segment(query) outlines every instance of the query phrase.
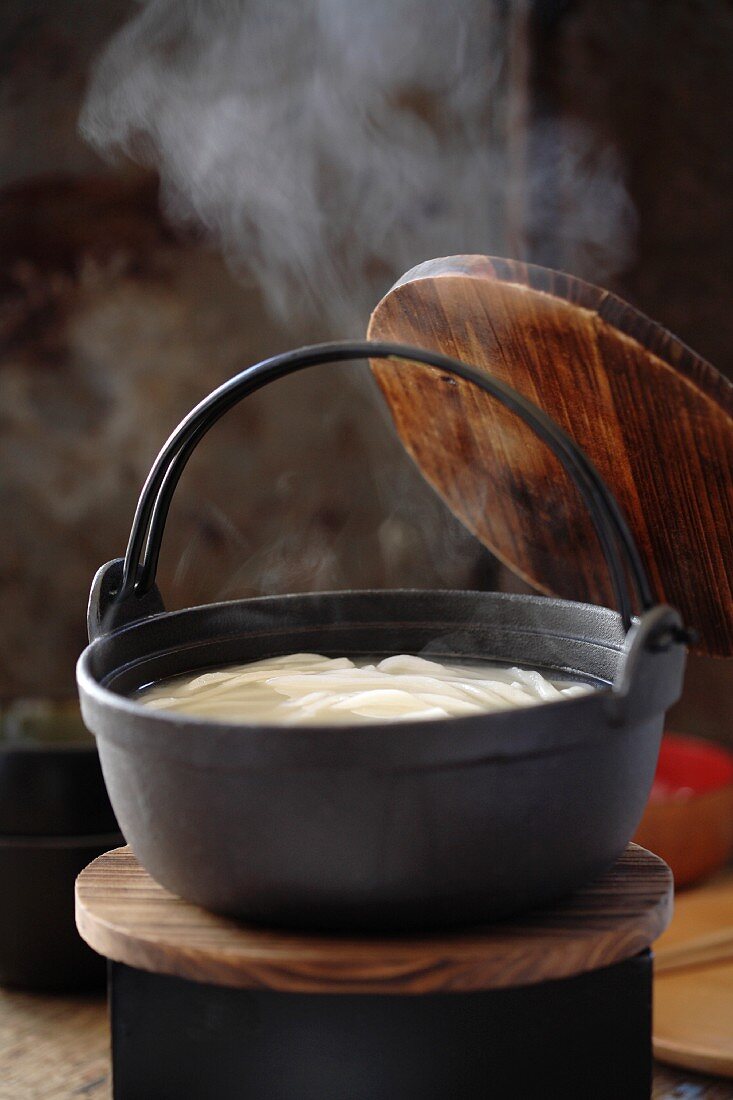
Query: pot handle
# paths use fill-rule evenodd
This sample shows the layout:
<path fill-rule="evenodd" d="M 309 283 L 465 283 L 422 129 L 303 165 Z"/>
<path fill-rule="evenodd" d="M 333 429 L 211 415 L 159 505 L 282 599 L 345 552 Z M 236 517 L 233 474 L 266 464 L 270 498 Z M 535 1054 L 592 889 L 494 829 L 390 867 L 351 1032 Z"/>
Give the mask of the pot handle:
<path fill-rule="evenodd" d="M 634 603 L 629 586 L 630 577 L 638 605 L 644 612 L 656 603 L 643 561 L 619 505 L 586 455 L 550 417 L 511 387 L 486 372 L 435 351 L 386 342 L 363 342 L 318 344 L 278 355 L 249 367 L 216 389 L 184 418 L 161 449 L 141 491 L 124 560 L 118 559 L 99 570 L 92 589 L 88 621 L 90 638 L 165 609 L 154 583 L 164 528 L 173 493 L 192 451 L 212 426 L 239 401 L 273 381 L 315 365 L 366 359 L 407 360 L 464 379 L 498 400 L 528 424 L 558 458 L 574 482 L 589 511 L 610 574 L 620 616 L 627 632 L 631 629 Z M 672 641 L 687 641 L 680 632 Z"/>

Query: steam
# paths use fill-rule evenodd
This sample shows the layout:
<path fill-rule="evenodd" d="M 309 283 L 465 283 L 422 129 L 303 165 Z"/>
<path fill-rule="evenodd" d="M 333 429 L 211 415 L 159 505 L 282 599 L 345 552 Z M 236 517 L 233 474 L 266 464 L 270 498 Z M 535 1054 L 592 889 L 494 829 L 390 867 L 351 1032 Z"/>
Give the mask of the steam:
<path fill-rule="evenodd" d="M 512 174 L 506 151 L 507 19 L 498 0 L 291 0 L 151 0 L 110 42 L 95 67 L 81 119 L 82 133 L 106 156 L 124 155 L 159 171 L 164 207 L 172 221 L 201 232 L 221 249 L 235 272 L 260 283 L 270 308 L 281 319 L 317 319 L 319 330 L 362 336 L 370 308 L 399 274 L 427 257 L 463 252 L 506 253 L 506 221 Z M 532 207 L 525 230 L 539 258 L 557 233 L 556 209 L 544 200 L 560 179 L 570 217 L 563 230 L 563 266 L 601 282 L 629 260 L 634 215 L 614 153 L 580 125 L 541 124 L 537 132 L 538 161 L 524 185 Z"/>

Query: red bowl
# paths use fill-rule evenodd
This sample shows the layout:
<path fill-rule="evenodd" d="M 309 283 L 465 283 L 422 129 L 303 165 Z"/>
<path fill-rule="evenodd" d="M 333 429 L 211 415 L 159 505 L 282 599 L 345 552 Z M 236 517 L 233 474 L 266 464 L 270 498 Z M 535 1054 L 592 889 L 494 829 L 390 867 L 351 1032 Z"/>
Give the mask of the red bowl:
<path fill-rule="evenodd" d="M 713 744 L 696 738 L 667 733 L 663 738 L 655 779 L 645 813 L 633 840 L 662 857 L 671 866 L 677 886 L 690 885 L 725 865 L 733 854 L 733 753 Z"/>

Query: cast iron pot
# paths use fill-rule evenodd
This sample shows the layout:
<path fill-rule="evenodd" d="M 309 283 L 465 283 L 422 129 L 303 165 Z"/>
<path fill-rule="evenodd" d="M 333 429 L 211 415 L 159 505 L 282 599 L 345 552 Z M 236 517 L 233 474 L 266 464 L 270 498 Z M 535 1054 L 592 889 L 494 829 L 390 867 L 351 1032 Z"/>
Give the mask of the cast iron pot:
<path fill-rule="evenodd" d="M 121 827 L 140 861 L 162 886 L 210 909 L 276 925 L 328 929 L 399 930 L 453 926 L 501 917 L 557 899 L 604 871 L 623 850 L 640 820 L 653 779 L 665 711 L 680 695 L 686 635 L 674 610 L 656 605 L 639 555 L 619 508 L 584 454 L 542 411 L 490 375 L 431 351 L 388 344 L 320 345 L 279 356 L 243 371 L 195 408 L 166 442 L 143 488 L 125 559 L 107 563 L 94 578 L 89 611 L 90 644 L 79 659 L 78 678 L 83 717 L 97 738 L 105 780 Z M 620 611 L 549 598 L 473 592 L 413 591 L 340 592 L 241 600 L 166 613 L 154 580 L 162 533 L 171 497 L 186 461 L 209 427 L 241 398 L 275 379 L 312 365 L 361 358 L 407 359 L 465 378 L 507 405 L 544 439 L 571 474 L 590 511 L 612 575 Z M 224 723 L 147 709 L 133 698 L 139 687 L 171 675 L 304 650 L 336 655 L 408 653 L 509 662 L 596 683 L 593 693 L 531 708 L 463 718 L 347 727 L 284 728 Z M 640 614 L 633 617 L 632 581 Z"/>

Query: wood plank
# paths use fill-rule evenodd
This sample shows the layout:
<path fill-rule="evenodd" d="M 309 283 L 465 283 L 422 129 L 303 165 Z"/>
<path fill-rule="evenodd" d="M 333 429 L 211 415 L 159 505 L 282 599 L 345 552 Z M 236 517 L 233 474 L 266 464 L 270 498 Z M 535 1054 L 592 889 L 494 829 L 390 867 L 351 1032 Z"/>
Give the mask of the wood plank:
<path fill-rule="evenodd" d="M 234 987 L 300 992 L 362 992 L 412 994 L 500 988 L 565 977 L 614 963 L 639 952 L 658 937 L 671 918 L 672 876 L 663 861 L 632 844 L 609 872 L 564 902 L 510 922 L 450 934 L 383 938 L 306 934 L 259 928 L 212 914 L 165 891 L 142 868 L 129 848 L 117 849 L 92 862 L 78 879 L 76 890 L 77 925 L 83 938 L 102 955 L 141 969 Z"/>
<path fill-rule="evenodd" d="M 679 609 L 686 624 L 701 632 L 697 651 L 722 656 L 733 654 L 733 385 L 671 334 L 613 295 L 569 276 L 516 262 L 479 256 L 459 256 L 426 262 L 406 274 L 375 308 L 368 336 L 439 350 L 492 373 L 544 409 L 582 447 L 618 499 L 642 553 L 658 598 Z M 494 400 L 463 381 L 416 365 L 373 362 L 372 366 L 402 440 L 420 470 L 462 522 L 513 571 L 539 590 L 613 606 L 613 595 L 594 531 L 578 496 L 557 460 L 526 426 Z"/>
<path fill-rule="evenodd" d="M 69 1100 L 75 1096 L 89 1100 L 110 1100 L 109 1033 L 104 997 L 87 995 L 51 996 L 0 989 L 0 1100 Z"/>

